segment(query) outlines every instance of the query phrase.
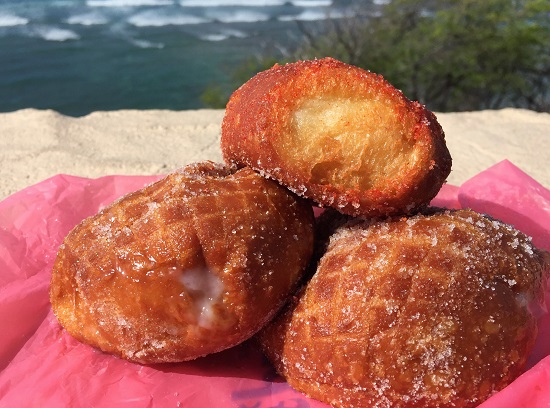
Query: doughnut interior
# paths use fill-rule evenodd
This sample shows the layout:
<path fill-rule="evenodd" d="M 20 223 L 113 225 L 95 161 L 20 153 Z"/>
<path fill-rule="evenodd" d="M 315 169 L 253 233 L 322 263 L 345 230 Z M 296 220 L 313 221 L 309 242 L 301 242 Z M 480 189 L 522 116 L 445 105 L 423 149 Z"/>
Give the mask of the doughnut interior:
<path fill-rule="evenodd" d="M 420 158 L 414 150 L 415 143 L 407 137 L 407 133 L 411 133 L 415 123 L 411 118 L 403 118 L 409 122 L 398 129 L 392 129 L 395 120 L 386 106 L 387 101 L 370 100 L 351 96 L 346 98 L 336 95 L 330 95 L 304 101 L 291 116 L 289 132 L 281 135 L 281 148 L 277 151 L 286 162 L 302 162 L 311 172 L 310 182 L 316 184 L 340 185 L 346 189 L 368 190 L 374 188 L 386 179 L 398 177 L 401 170 L 409 171 L 417 166 Z M 294 145 L 301 146 L 301 149 L 291 149 Z M 373 122 L 372 117 L 378 118 Z"/>
<path fill-rule="evenodd" d="M 207 162 L 188 166 L 143 189 L 126 196 L 81 223 L 69 233 L 59 251 L 53 270 L 50 293 L 53 310 L 61 325 L 75 338 L 102 350 L 139 363 L 177 362 L 191 359 L 225 349 L 246 340 L 262 327 L 280 308 L 294 290 L 310 258 L 313 247 L 313 216 L 311 207 L 275 182 L 264 178 L 248 168 L 237 170 Z"/>

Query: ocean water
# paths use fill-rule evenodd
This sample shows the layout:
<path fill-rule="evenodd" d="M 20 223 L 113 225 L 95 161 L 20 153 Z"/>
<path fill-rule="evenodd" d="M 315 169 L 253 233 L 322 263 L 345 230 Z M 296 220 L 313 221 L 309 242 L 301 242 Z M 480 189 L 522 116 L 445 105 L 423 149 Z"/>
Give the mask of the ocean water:
<path fill-rule="evenodd" d="M 232 87 L 231 74 L 238 65 L 252 56 L 288 48 L 301 39 L 299 24 L 325 24 L 327 18 L 340 18 L 350 13 L 353 0 L 334 5 L 331 0 L 6 0 L 0 0 L 0 113 L 26 108 L 53 109 L 70 116 L 80 116 L 96 110 L 137 109 L 194 109 L 203 107 L 199 97 L 210 83 L 225 88 Z"/>

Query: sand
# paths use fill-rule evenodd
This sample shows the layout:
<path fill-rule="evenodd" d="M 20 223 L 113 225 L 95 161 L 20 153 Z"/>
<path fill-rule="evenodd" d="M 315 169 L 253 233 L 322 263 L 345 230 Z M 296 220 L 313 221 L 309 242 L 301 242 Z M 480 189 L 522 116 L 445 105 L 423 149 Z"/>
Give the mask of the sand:
<path fill-rule="evenodd" d="M 220 127 L 224 110 L 164 111 L 159 110 L 98 112 L 79 118 L 68 117 L 50 110 L 25 109 L 0 115 L 0 199 L 59 173 L 93 178 L 108 175 L 141 175 L 164 174 L 188 163 L 207 159 L 221 161 L 219 145 Z M 505 109 L 458 113 L 438 113 L 437 117 L 445 131 L 447 143 L 453 159 L 453 170 L 448 180 L 449 184 L 459 185 L 481 171 L 507 158 L 546 187 L 550 189 L 550 114 L 517 109 Z"/>

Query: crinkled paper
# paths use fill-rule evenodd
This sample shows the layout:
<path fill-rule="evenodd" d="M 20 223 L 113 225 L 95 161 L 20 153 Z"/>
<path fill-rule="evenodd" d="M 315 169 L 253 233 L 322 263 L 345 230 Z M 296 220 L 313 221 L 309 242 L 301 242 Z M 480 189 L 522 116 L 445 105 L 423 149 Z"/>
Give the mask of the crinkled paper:
<path fill-rule="evenodd" d="M 111 176 L 95 179 L 58 175 L 10 196 L 0 204 L 0 407 L 174 407 L 197 408 L 211 407 L 252 408 L 318 408 L 327 406 L 307 398 L 290 388 L 274 371 L 252 344 L 246 343 L 226 351 L 190 362 L 147 366 L 134 364 L 100 352 L 71 338 L 58 324 L 51 311 L 48 294 L 51 269 L 59 246 L 67 233 L 79 222 L 121 196 L 156 180 L 159 176 Z M 531 236 L 538 247 L 550 250 L 550 192 L 508 161 L 504 161 L 477 175 L 459 187 L 446 184 L 432 204 L 452 208 L 470 208 L 502 220 Z M 540 332 L 526 372 L 509 386 L 481 405 L 485 408 L 550 407 L 550 314 L 546 313 L 540 319 Z M 546 292 L 546 306 L 550 308 L 550 293 Z"/>

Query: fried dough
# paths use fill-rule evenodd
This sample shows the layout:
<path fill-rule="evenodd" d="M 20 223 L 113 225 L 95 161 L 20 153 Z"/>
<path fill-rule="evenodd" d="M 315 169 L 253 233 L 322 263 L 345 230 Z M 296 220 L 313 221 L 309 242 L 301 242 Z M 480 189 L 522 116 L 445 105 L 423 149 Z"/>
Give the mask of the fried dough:
<path fill-rule="evenodd" d="M 250 337 L 276 313 L 294 290 L 310 258 L 313 248 L 313 215 L 311 207 L 275 182 L 264 178 L 249 168 L 237 170 L 211 163 L 201 163 L 188 166 L 139 191 L 131 193 L 75 227 L 62 244 L 54 265 L 50 293 L 53 310 L 62 326 L 75 338 L 105 351 L 139 363 L 174 362 L 188 360 L 228 348 Z"/>
<path fill-rule="evenodd" d="M 312 199 L 322 206 L 331 206 L 344 213 L 356 216 L 371 217 L 413 212 L 427 204 L 438 192 L 450 172 L 451 158 L 445 143 L 443 131 L 434 114 L 418 103 L 409 101 L 402 93 L 378 75 L 330 58 L 302 61 L 281 66 L 277 65 L 256 75 L 233 93 L 228 103 L 222 124 L 221 147 L 225 161 L 240 166 L 249 166 L 269 177 L 277 180 L 299 195 Z"/>
<path fill-rule="evenodd" d="M 542 303 L 550 261 L 547 253 L 537 250 L 526 236 L 509 226 L 469 210 L 441 211 L 430 214 L 379 222 L 353 221 L 338 229 L 332 238 L 314 276 L 289 308 L 257 335 L 266 354 L 293 388 L 336 407 L 474 407 L 514 380 L 522 371 L 537 336 L 536 309 Z"/>

